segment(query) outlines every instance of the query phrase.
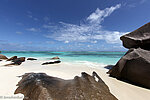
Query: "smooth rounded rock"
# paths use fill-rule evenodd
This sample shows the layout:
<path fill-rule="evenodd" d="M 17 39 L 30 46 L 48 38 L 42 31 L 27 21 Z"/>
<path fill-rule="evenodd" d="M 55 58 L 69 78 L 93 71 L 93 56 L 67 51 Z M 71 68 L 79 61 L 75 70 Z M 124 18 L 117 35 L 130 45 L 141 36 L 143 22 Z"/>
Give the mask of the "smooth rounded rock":
<path fill-rule="evenodd" d="M 121 41 L 122 39 L 123 45 L 124 47 L 129 49 L 132 48 L 139 48 L 139 47 L 146 50 L 150 50 L 150 23 L 148 23 L 144 25 L 138 29 L 134 31 L 120 37 Z"/>
<path fill-rule="evenodd" d="M 3 60 L 9 59 L 4 55 L 0 54 L 0 59 L 5 59 Z"/>

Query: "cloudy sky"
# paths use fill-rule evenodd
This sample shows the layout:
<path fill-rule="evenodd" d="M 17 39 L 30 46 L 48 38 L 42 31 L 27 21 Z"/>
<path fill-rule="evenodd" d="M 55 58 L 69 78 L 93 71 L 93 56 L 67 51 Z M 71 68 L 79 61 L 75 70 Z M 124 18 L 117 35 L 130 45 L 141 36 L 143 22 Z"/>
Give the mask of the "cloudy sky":
<path fill-rule="evenodd" d="M 126 50 L 122 45 L 122 43 L 119 38 L 122 35 L 132 31 L 138 28 L 144 24 L 150 21 L 150 15 L 149 11 L 150 7 L 150 0 L 0 0 L 0 50 L 15 50 L 19 51 L 23 50 L 38 51 L 82 51 L 121 51 Z"/>

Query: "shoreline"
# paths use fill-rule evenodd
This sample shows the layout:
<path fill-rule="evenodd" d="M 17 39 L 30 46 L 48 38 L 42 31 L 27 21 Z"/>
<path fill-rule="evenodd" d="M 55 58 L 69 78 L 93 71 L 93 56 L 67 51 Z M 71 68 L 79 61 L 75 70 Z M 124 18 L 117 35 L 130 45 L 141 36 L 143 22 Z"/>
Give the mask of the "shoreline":
<path fill-rule="evenodd" d="M 2 80 L 0 84 L 0 96 L 22 96 L 24 95 L 20 94 L 15 95 L 13 94 L 16 88 L 17 88 L 16 84 L 20 81 L 21 78 L 16 77 L 25 74 L 23 73 L 36 72 L 34 73 L 42 72 L 47 74 L 48 75 L 65 79 L 72 79 L 76 76 L 81 76 L 81 72 L 85 72 L 91 75 L 93 71 L 97 72 L 97 73 L 107 85 L 109 88 L 111 93 L 115 96 L 120 100 L 147 100 L 147 98 L 150 98 L 150 90 L 130 84 L 124 82 L 108 76 L 106 73 L 108 70 L 102 67 L 100 68 L 96 68 L 88 67 L 88 65 L 82 64 L 69 63 L 63 62 L 58 64 L 50 65 L 41 65 L 42 62 L 44 62 L 39 60 L 35 61 L 27 61 L 26 59 L 26 61 L 21 64 L 22 65 L 16 66 L 8 67 L 0 65 L 0 80 Z M 23 100 L 21 99 L 16 99 L 19 100 Z"/>

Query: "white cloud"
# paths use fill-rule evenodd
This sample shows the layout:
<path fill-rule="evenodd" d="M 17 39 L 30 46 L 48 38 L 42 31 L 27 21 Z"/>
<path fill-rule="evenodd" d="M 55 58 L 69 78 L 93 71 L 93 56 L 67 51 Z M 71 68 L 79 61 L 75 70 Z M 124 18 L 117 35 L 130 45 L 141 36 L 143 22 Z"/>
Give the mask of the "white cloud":
<path fill-rule="evenodd" d="M 69 43 L 69 41 L 65 41 L 64 43 Z"/>
<path fill-rule="evenodd" d="M 141 0 L 140 3 L 141 4 L 145 3 L 147 0 Z"/>
<path fill-rule="evenodd" d="M 44 43 L 50 44 L 54 44 L 56 42 L 52 41 L 47 41 Z"/>
<path fill-rule="evenodd" d="M 92 45 L 87 45 L 88 48 L 92 47 L 90 46 Z"/>
<path fill-rule="evenodd" d="M 96 39 L 95 41 L 91 41 L 91 43 L 97 43 Z"/>
<path fill-rule="evenodd" d="M 135 2 L 131 3 L 127 5 L 127 7 L 132 8 L 134 8 L 143 4 L 148 1 L 146 0 L 138 0 Z"/>
<path fill-rule="evenodd" d="M 73 42 L 86 42 L 97 43 L 99 39 L 100 40 L 103 40 L 107 42 L 108 43 L 121 43 L 120 38 L 121 35 L 125 33 L 123 32 L 115 31 L 111 31 L 105 30 L 103 29 L 101 23 L 104 19 L 106 17 L 107 17 L 113 12 L 117 9 L 121 7 L 121 4 L 117 4 L 116 6 L 113 6 L 109 8 L 103 9 L 105 10 L 100 10 L 98 7 L 95 12 L 94 12 L 86 18 L 85 22 L 84 23 L 80 23 L 80 25 L 70 24 L 62 22 L 60 22 L 58 27 L 52 30 L 51 28 L 50 30 L 48 25 L 43 26 L 48 29 L 49 29 L 50 33 L 54 33 L 53 34 L 49 34 L 43 35 L 48 38 L 52 38 L 58 41 L 63 41 L 65 43 L 66 41 Z"/>
<path fill-rule="evenodd" d="M 34 15 L 33 17 L 33 13 L 29 11 L 27 11 L 27 17 L 35 21 L 38 21 L 38 17 L 37 19 Z"/>
<path fill-rule="evenodd" d="M 121 7 L 121 4 L 117 4 L 116 6 L 113 6 L 109 8 L 103 9 L 105 10 L 100 10 L 98 7 L 95 12 L 90 15 L 87 19 L 88 20 L 92 23 L 99 23 L 99 24 L 103 21 L 105 17 L 109 16 L 113 11 Z"/>
<path fill-rule="evenodd" d="M 22 34 L 23 33 L 19 31 L 15 32 L 18 34 Z"/>
<path fill-rule="evenodd" d="M 27 31 L 35 32 L 39 32 L 40 30 L 41 29 L 32 28 L 28 28 Z"/>

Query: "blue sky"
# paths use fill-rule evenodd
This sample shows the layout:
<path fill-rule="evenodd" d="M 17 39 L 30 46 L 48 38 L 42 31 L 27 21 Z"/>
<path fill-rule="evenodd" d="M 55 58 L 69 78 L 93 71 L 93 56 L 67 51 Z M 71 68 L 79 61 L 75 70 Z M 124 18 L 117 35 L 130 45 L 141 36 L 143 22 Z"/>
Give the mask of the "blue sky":
<path fill-rule="evenodd" d="M 150 0 L 1 0 L 0 3 L 0 50 L 15 50 L 20 51 L 24 50 L 31 51 L 119 51 L 126 50 L 122 45 L 122 43 L 119 38 L 122 35 L 132 31 L 138 28 L 144 24 L 150 22 L 150 15 L 149 11 L 150 7 Z"/>

